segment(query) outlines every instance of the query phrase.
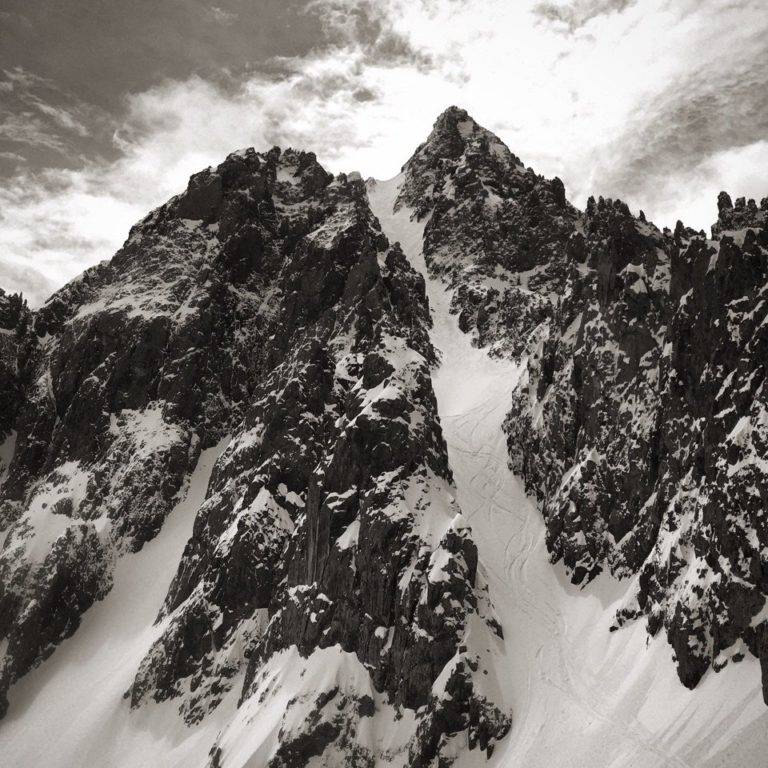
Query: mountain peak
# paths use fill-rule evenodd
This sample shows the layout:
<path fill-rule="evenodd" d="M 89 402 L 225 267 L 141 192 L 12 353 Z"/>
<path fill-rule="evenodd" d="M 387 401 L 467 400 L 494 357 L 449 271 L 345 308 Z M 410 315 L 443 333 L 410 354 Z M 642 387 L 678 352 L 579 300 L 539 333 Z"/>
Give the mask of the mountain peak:
<path fill-rule="evenodd" d="M 473 135 L 485 134 L 493 141 L 501 144 L 500 140 L 490 132 L 480 126 L 469 114 L 466 110 L 456 106 L 450 106 L 439 115 L 434 124 L 426 143 L 428 145 L 446 145 L 454 150 L 460 150 Z"/>
<path fill-rule="evenodd" d="M 417 170 L 420 176 L 425 165 L 433 169 L 443 161 L 459 162 L 463 156 L 483 156 L 494 166 L 508 170 L 516 167 L 523 170 L 523 164 L 495 134 L 478 124 L 465 109 L 452 105 L 443 111 L 435 121 L 428 137 L 417 149 L 405 165 L 403 170 Z"/>
<path fill-rule="evenodd" d="M 401 190 L 399 201 L 413 207 L 422 216 L 429 206 L 435 192 L 444 188 L 452 191 L 458 178 L 463 187 L 469 186 L 476 191 L 483 190 L 500 190 L 511 177 L 528 173 L 523 164 L 495 134 L 478 124 L 465 109 L 451 105 L 438 116 L 427 139 L 418 147 L 402 169 L 406 175 L 406 180 Z"/>
<path fill-rule="evenodd" d="M 442 112 L 435 121 L 434 127 L 441 125 L 455 125 L 460 122 L 469 122 L 473 125 L 477 126 L 476 122 L 466 110 L 455 105 L 451 105 Z"/>

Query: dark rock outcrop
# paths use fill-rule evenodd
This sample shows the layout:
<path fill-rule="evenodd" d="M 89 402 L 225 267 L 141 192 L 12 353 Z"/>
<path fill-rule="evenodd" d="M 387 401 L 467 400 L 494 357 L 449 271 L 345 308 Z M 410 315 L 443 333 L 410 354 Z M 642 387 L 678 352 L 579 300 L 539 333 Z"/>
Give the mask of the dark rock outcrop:
<path fill-rule="evenodd" d="M 256 694 L 255 678 L 274 655 L 295 645 L 303 656 L 333 645 L 355 654 L 368 671 L 376 689 L 387 693 L 392 704 L 414 709 L 429 703 L 433 684 L 448 662 L 467 653 L 459 648 L 468 617 L 479 609 L 474 584 L 478 554 L 450 496 L 451 477 L 430 380 L 430 364 L 436 359 L 427 334 L 429 322 L 423 279 L 407 264 L 398 246 L 388 245 L 369 209 L 363 182 L 339 179 L 321 188 L 291 214 L 312 222 L 311 228 L 294 231 L 270 283 L 272 313 L 265 323 L 265 336 L 270 339 L 263 378 L 256 383 L 244 420 L 215 468 L 210 488 L 160 618 L 167 621 L 165 631 L 145 659 L 130 693 L 134 707 L 148 696 L 160 699 L 181 694 L 184 717 L 193 722 L 218 703 L 244 661 L 242 647 L 249 658 L 241 702 Z M 507 720 L 489 704 L 489 744 L 506 732 Z M 469 695 L 450 727 L 461 731 L 480 704 Z M 303 734 L 281 748 L 306 752 L 311 746 Z M 278 212 L 279 233 L 288 228 Z M 331 728 L 328 741 L 339 735 Z"/>
<path fill-rule="evenodd" d="M 547 180 L 525 166 L 495 135 L 478 125 L 465 111 L 452 106 L 439 117 L 427 141 L 419 147 L 404 167 L 404 180 L 398 201 L 411 207 L 419 218 L 428 217 L 424 235 L 424 256 L 431 275 L 442 277 L 453 291 L 451 311 L 457 314 L 461 330 L 471 334 L 478 345 L 487 347 L 490 354 L 518 356 L 523 354 L 538 328 L 550 317 L 566 281 L 567 244 L 578 223 L 580 214 L 566 200 L 561 179 Z"/>
<path fill-rule="evenodd" d="M 132 705 L 175 698 L 188 724 L 202 719 L 237 681 L 245 708 L 279 655 L 296 648 L 308 669 L 322 649 L 341 648 L 393 711 L 418 711 L 411 741 L 414 758 L 428 764 L 457 732 L 471 732 L 471 745 L 488 751 L 509 729 L 509 718 L 474 687 L 473 677 L 491 661 L 482 655 L 497 630 L 484 586 L 477 579 L 478 553 L 456 504 L 430 376 L 436 357 L 428 336 L 430 320 L 423 280 L 382 234 L 359 178 L 326 174 L 311 153 L 274 150 L 263 154 L 247 149 L 192 177 L 187 190 L 140 221 L 113 260 L 93 268 L 53 296 L 32 318 L 20 310 L 6 323 L 15 338 L 1 392 L 14 404 L 4 431 L 18 435 L 0 500 L 0 521 L 6 532 L 0 558 L 0 638 L 8 638 L 0 687 L 3 692 L 76 630 L 83 612 L 110 590 L 114 562 L 154 538 L 184 491 L 201 451 L 231 437 L 214 468 L 208 491 L 158 620 L 162 627 L 128 691 Z M 341 745 L 361 756 L 371 749 L 355 742 L 358 721 L 377 709 L 370 696 L 355 707 L 345 694 L 342 719 L 318 717 L 282 724 L 273 765 L 293 765 Z M 226 739 L 211 752 L 213 764 L 227 765 Z"/>
<path fill-rule="evenodd" d="M 48 653 L 19 665 L 15 638 L 29 612 L 36 612 L 54 627 L 65 624 L 51 613 L 70 610 L 58 602 L 46 603 L 38 592 L 51 572 L 63 593 L 90 597 L 73 601 L 84 609 L 105 590 L 91 590 L 92 575 L 65 561 L 55 562 L 55 542 L 86 522 L 97 529 L 98 546 L 107 562 L 124 552 L 137 550 L 157 533 L 182 492 L 201 449 L 220 440 L 242 416 L 242 404 L 250 396 L 263 348 L 261 307 L 266 295 L 259 264 L 270 257 L 268 238 L 275 207 L 266 186 L 276 178 L 281 157 L 277 149 L 264 157 L 252 152 L 231 156 L 214 173 L 224 191 L 216 223 L 204 219 L 194 177 L 187 192 L 153 212 L 133 228 L 127 242 L 110 262 L 95 266 L 53 296 L 34 316 L 19 353 L 18 378 L 24 387 L 14 419 L 15 451 L 0 498 L 0 527 L 7 529 L 0 561 L 3 587 L 0 596 L 0 636 L 9 638 L 4 677 L 6 686 Z M 290 161 L 318 165 L 312 156 L 289 155 Z M 48 638 L 51 647 L 67 633 Z"/>
<path fill-rule="evenodd" d="M 12 430 L 23 396 L 23 389 L 19 373 L 19 358 L 30 322 L 31 314 L 26 302 L 20 294 L 7 294 L 0 288 L 0 444 L 7 440 Z M 0 463 L 0 473 L 4 466 Z"/>
<path fill-rule="evenodd" d="M 589 200 L 584 235 L 573 235 L 570 277 L 564 298 L 540 346 L 531 353 L 522 387 L 517 392 L 506 424 L 511 464 L 541 501 L 553 560 L 563 560 L 577 584 L 589 580 L 606 567 L 616 576 L 636 579 L 631 600 L 617 614 L 617 624 L 645 615 L 651 635 L 663 628 L 673 649 L 681 682 L 693 688 L 711 665 L 719 669 L 730 659 L 740 660 L 747 649 L 764 660 L 768 625 L 763 608 L 767 592 L 768 436 L 766 374 L 768 355 L 768 236 L 766 206 L 740 200 L 735 204 L 722 192 L 712 241 L 679 223 L 674 232 L 658 230 L 642 219 L 635 219 L 620 201 Z"/>

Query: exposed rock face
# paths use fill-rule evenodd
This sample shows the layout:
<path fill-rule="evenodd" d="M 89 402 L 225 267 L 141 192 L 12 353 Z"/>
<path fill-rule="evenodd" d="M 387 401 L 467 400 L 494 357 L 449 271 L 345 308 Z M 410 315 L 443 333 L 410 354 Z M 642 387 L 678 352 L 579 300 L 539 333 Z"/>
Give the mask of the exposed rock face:
<path fill-rule="evenodd" d="M 297 647 L 304 664 L 322 649 L 336 647 L 356 658 L 389 708 L 417 712 L 409 744 L 411 765 L 427 765 L 442 755 L 453 734 L 467 732 L 470 746 L 489 751 L 509 728 L 509 718 L 475 688 L 474 677 L 487 671 L 487 649 L 499 631 L 478 572 L 478 553 L 456 504 L 430 376 L 436 357 L 428 338 L 429 316 L 423 279 L 409 266 L 397 245 L 388 244 L 369 208 L 362 180 L 327 174 L 310 154 L 275 149 L 263 155 L 248 149 L 191 178 L 187 191 L 140 221 L 112 261 L 91 269 L 48 301 L 23 337 L 18 379 L 27 382 L 14 423 L 18 437 L 0 508 L 7 532 L 0 562 L 0 635 L 7 638 L 3 691 L 77 629 L 81 613 L 110 590 L 114 560 L 154 538 L 181 493 L 201 450 L 233 435 L 214 468 L 209 489 L 160 615 L 164 630 L 141 664 L 129 693 L 132 705 L 178 697 L 181 714 L 190 725 L 204 717 L 235 683 L 242 686 L 241 702 L 245 707 L 281 653 Z M 343 721 L 315 727 L 302 708 L 281 727 L 274 765 L 300 765 L 340 740 L 353 744 L 359 718 L 371 717 L 370 704 L 346 694 Z M 212 765 L 227 765 L 227 739 L 212 752 Z M 336 696 L 331 689 L 316 691 L 318 714 Z"/>
<path fill-rule="evenodd" d="M 431 274 L 441 276 L 454 291 L 452 305 L 462 331 L 472 333 L 478 345 L 487 346 L 490 354 L 519 356 L 524 353 L 536 329 L 549 318 L 566 283 L 568 239 L 579 224 L 579 213 L 566 200 L 563 184 L 559 179 L 547 180 L 522 164 L 497 137 L 477 124 L 465 111 L 452 107 L 440 116 L 426 142 L 420 146 L 404 167 L 405 179 L 399 200 L 413 208 L 418 217 L 429 217 L 424 236 L 424 255 Z"/>
<path fill-rule="evenodd" d="M 19 296 L 0 296 L 0 713 L 10 687 L 76 631 L 85 610 L 110 592 L 117 558 L 127 558 L 156 536 L 185 492 L 202 449 L 225 444 L 157 619 L 157 633 L 124 696 L 134 709 L 172 700 L 190 728 L 209 716 L 229 694 L 239 707 L 210 748 L 209 766 L 377 765 L 447 766 L 464 746 L 490 754 L 510 728 L 510 716 L 494 699 L 494 653 L 503 639 L 484 584 L 482 558 L 458 506 L 431 378 L 437 360 L 424 281 L 383 234 L 358 175 L 332 177 L 310 153 L 274 149 L 263 154 L 247 149 L 192 177 L 186 190 L 138 223 L 115 258 L 89 270 L 32 314 Z M 615 626 L 643 616 L 652 635 L 664 627 L 683 683 L 693 688 L 705 672 L 750 653 L 761 659 L 768 702 L 768 476 L 768 204 L 720 195 L 712 239 L 683 226 L 661 232 L 618 201 L 591 199 L 584 214 L 567 202 L 562 182 L 538 176 L 462 110 L 450 107 L 405 166 L 398 202 L 426 221 L 423 250 L 429 271 L 450 289 L 459 327 L 493 355 L 522 360 L 527 366 L 506 422 L 510 464 L 541 503 L 552 560 L 563 560 L 574 582 L 585 585 L 604 569 L 632 581 L 631 597 L 617 613 Z M 373 720 L 400 742 L 372 738 Z"/>
<path fill-rule="evenodd" d="M 469 619 L 485 597 L 474 590 L 478 555 L 451 495 L 451 480 L 428 369 L 435 356 L 426 334 L 429 322 L 423 280 L 409 267 L 398 247 L 388 245 L 369 209 L 363 183 L 341 177 L 302 203 L 311 226 L 296 230 L 271 280 L 268 366 L 252 394 L 245 419 L 216 466 L 209 491 L 161 615 L 171 616 L 166 630 L 143 662 L 130 696 L 136 706 L 148 695 L 161 699 L 191 690 L 181 703 L 185 717 L 192 722 L 217 703 L 243 662 L 242 648 L 250 658 L 241 699 L 246 701 L 255 691 L 254 681 L 273 655 L 294 645 L 306 657 L 316 649 L 336 645 L 355 654 L 370 672 L 376 690 L 388 692 L 392 703 L 414 709 L 426 704 L 440 711 L 431 687 L 446 665 L 478 661 L 459 645 Z M 437 753 L 441 735 L 471 727 L 488 733 L 483 748 L 506 731 L 506 721 L 472 695 L 471 669 L 464 666 L 460 677 L 468 691 L 455 716 L 413 744 L 416 755 L 428 761 Z M 283 749 L 311 751 L 302 734 Z M 340 735 L 329 729 L 329 742 Z M 279 221 L 280 233 L 290 225 Z"/>
<path fill-rule="evenodd" d="M 524 477 L 529 488 L 541 499 L 548 528 L 548 547 L 555 559 L 564 558 L 577 583 L 598 573 L 618 541 L 624 540 L 623 551 L 614 569 L 629 576 L 641 565 L 656 535 L 652 510 L 645 506 L 658 475 L 659 448 L 653 441 L 659 425 L 658 368 L 663 347 L 664 311 L 669 294 L 671 237 L 633 218 L 622 202 L 602 201 L 588 206 L 584 235 L 575 233 L 569 245 L 572 260 L 567 291 L 546 335 L 531 352 L 527 374 L 507 421 L 512 468 Z M 585 537 L 578 549 L 568 545 L 572 538 Z"/>
<path fill-rule="evenodd" d="M 766 658 L 766 524 L 768 484 L 765 389 L 768 203 L 720 196 L 711 240 L 679 223 L 674 234 L 633 216 L 622 201 L 591 199 L 583 215 L 567 203 L 560 180 L 546 181 L 522 164 L 496 137 L 476 124 L 463 110 L 451 108 L 439 118 L 430 137 L 407 163 L 401 199 L 429 218 L 425 231 L 425 256 L 430 270 L 454 289 L 452 308 L 459 316 L 459 325 L 492 353 L 527 358 L 527 368 L 506 423 L 511 466 L 542 504 L 552 560 L 563 560 L 575 583 L 586 583 L 605 568 L 621 578 L 634 578 L 633 599 L 618 613 L 616 625 L 645 614 L 652 635 L 664 626 L 684 684 L 693 688 L 711 664 L 717 669 L 749 650 L 762 659 Z"/>
<path fill-rule="evenodd" d="M 202 448 L 224 436 L 241 416 L 240 406 L 250 393 L 260 338 L 258 315 L 266 292 L 257 266 L 269 256 L 265 226 L 253 212 L 272 209 L 265 176 L 276 177 L 279 151 L 267 157 L 231 156 L 216 172 L 208 171 L 193 178 L 187 193 L 156 210 L 136 226 L 114 260 L 91 269 L 53 296 L 35 316 L 19 354 L 19 376 L 25 387 L 15 420 L 16 450 L 3 487 L 0 523 L 7 531 L 0 561 L 0 635 L 9 639 L 2 680 L 4 688 L 50 653 L 58 642 L 76 629 L 80 613 L 107 591 L 112 559 L 125 551 L 136 550 L 155 535 L 180 494 Z M 211 218 L 212 197 L 202 200 L 199 189 L 219 186 L 215 225 Z M 30 628 L 40 625 L 43 636 L 32 638 Z M 16 648 L 39 648 L 39 652 L 15 653 Z M 316 172 L 327 178 L 311 157 L 306 156 Z M 83 547 L 93 556 L 81 559 Z"/>
<path fill-rule="evenodd" d="M 748 649 L 762 660 L 768 653 L 768 619 L 765 612 L 768 532 L 768 420 L 766 380 L 768 353 L 768 204 L 731 200 L 722 192 L 712 241 L 680 224 L 672 234 L 633 217 L 623 202 L 589 200 L 584 233 L 572 236 L 570 276 L 564 298 L 541 343 L 530 353 L 524 385 L 516 394 L 506 426 L 512 466 L 542 502 L 552 560 L 563 559 L 577 584 L 591 579 L 604 568 L 621 577 L 635 577 L 634 598 L 617 614 L 617 624 L 645 615 L 651 635 L 664 628 L 675 653 L 680 680 L 693 688 L 711 665 L 718 670 L 731 658 L 739 660 Z"/>
<path fill-rule="evenodd" d="M 0 444 L 7 439 L 13 427 L 22 396 L 22 388 L 19 376 L 18 360 L 20 344 L 25 335 L 32 314 L 27 307 L 26 302 L 20 294 L 7 294 L 0 288 Z"/>

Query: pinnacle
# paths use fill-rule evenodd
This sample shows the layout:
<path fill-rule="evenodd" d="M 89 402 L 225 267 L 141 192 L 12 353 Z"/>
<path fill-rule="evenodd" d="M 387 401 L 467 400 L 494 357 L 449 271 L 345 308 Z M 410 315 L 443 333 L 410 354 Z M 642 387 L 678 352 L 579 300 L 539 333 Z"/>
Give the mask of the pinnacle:
<path fill-rule="evenodd" d="M 477 125 L 476 121 L 472 118 L 466 110 L 457 106 L 453 105 L 447 108 L 439 115 L 434 124 L 434 128 L 442 127 L 455 126 L 457 123 L 469 121 L 475 125 Z"/>

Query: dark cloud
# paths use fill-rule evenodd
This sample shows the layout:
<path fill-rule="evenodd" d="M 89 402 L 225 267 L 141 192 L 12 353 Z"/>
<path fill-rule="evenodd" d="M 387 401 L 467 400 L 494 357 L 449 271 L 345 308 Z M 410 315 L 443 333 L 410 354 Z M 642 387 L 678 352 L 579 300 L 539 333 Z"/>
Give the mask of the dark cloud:
<path fill-rule="evenodd" d="M 0 18 L 0 70 L 7 72 L 0 83 L 0 151 L 23 154 L 32 167 L 42 170 L 48 167 L 75 168 L 85 160 L 120 158 L 123 147 L 112 140 L 116 128 L 125 118 L 127 95 L 142 92 L 170 80 L 183 81 L 196 75 L 235 89 L 245 72 L 277 55 L 302 56 L 322 41 L 316 20 L 303 13 L 307 0 L 219 0 L 213 4 L 199 0 L 157 3 L 153 0 L 134 0 L 130 3 L 105 3 L 101 0 L 79 0 L 75 3 L 63 3 L 58 0 L 3 0 Z M 29 120 L 29 132 L 25 140 L 18 126 Z"/>
<path fill-rule="evenodd" d="M 36 108 L 36 110 L 49 119 L 53 123 L 63 130 L 72 132 L 83 137 L 90 135 L 90 130 L 73 112 L 62 106 L 48 103 L 36 97 L 32 97 L 27 101 Z"/>
<path fill-rule="evenodd" d="M 277 55 L 303 55 L 319 41 L 316 22 L 302 14 L 307 0 L 221 0 L 213 4 L 199 0 L 159 3 L 154 0 L 134 0 L 130 3 L 105 3 L 101 0 L 78 0 L 75 4 L 46 0 L 30 3 L 25 0 L 3 0 L 5 17 L 0 27 L 0 67 L 18 66 L 56 82 L 58 86 L 86 102 L 114 111 L 121 110 L 125 93 L 142 91 L 167 79 L 183 80 L 194 74 L 210 78 L 222 71 L 234 71 Z"/>
<path fill-rule="evenodd" d="M 377 95 L 370 87 L 359 87 L 352 94 L 355 101 L 363 103 L 377 100 Z"/>
<path fill-rule="evenodd" d="M 543 22 L 552 24 L 563 31 L 573 34 L 597 17 L 621 12 L 635 4 L 636 0 L 572 0 L 564 4 L 546 1 L 535 4 L 531 12 Z"/>
<path fill-rule="evenodd" d="M 638 105 L 632 118 L 612 148 L 616 155 L 602 159 L 603 171 L 600 175 L 606 186 L 636 199 L 653 198 L 653 191 L 663 180 L 692 174 L 706 160 L 720 153 L 745 147 L 768 138 L 768 47 L 762 47 L 752 55 L 732 63 L 713 62 L 712 66 L 672 82 L 658 95 Z M 768 177 L 764 192 L 768 195 Z"/>
<path fill-rule="evenodd" d="M 8 151 L 0 151 L 0 159 L 17 163 L 23 163 L 27 160 L 21 155 L 17 153 Z"/>
<path fill-rule="evenodd" d="M 93 160 L 119 161 L 136 126 L 125 126 L 131 94 L 145 93 L 168 82 L 185 82 L 198 76 L 237 98 L 242 87 L 251 77 L 291 78 L 306 58 L 337 54 L 359 63 L 357 71 L 350 67 L 343 75 L 317 75 L 317 82 L 300 85 L 314 96 L 325 97 L 348 93 L 351 104 L 377 100 L 376 92 L 361 78 L 362 66 L 408 66 L 424 71 L 436 65 L 432 57 L 413 48 L 406 37 L 396 31 L 388 3 L 358 0 L 229 0 L 156 3 L 152 0 L 137 0 L 129 4 L 105 4 L 100 0 L 79 0 L 74 5 L 48 0 L 30 4 L 24 0 L 4 0 L 0 29 L 0 69 L 7 73 L 0 80 L 0 152 L 23 155 L 32 169 L 77 168 Z M 13 165 L 0 163 L 0 175 L 13 173 Z"/>
<path fill-rule="evenodd" d="M 39 160 L 45 163 L 77 159 L 81 153 L 91 149 L 90 143 L 96 133 L 108 134 L 111 127 L 108 117 L 97 109 L 58 87 L 55 82 L 18 66 L 4 70 L 0 76 L 0 92 L 2 99 L 0 106 L 0 152 L 18 154 L 23 152 L 25 159 Z"/>
<path fill-rule="evenodd" d="M 349 46 L 359 47 L 365 57 L 366 63 L 382 66 L 409 66 L 421 71 L 428 71 L 440 66 L 434 57 L 414 47 L 406 37 L 395 29 L 392 10 L 387 3 L 374 0 L 312 0 L 307 7 L 308 12 L 316 17 L 322 26 L 326 45 Z"/>
<path fill-rule="evenodd" d="M 751 56 L 744 51 L 760 36 L 760 0 L 722 0 L 722 4 L 686 0 L 649 0 L 645 16 L 636 0 L 566 0 L 537 2 L 533 17 L 515 4 L 500 4 L 491 18 L 481 0 L 413 0 L 419 28 L 434 29 L 428 52 L 419 49 L 396 15 L 407 0 L 200 0 L 119 3 L 3 0 L 0 26 L 0 124 L 0 259 L 47 269 L 60 282 L 80 268 L 109 255 L 132 221 L 185 183 L 187 175 L 238 146 L 292 146 L 313 150 L 333 170 L 374 162 L 393 147 L 404 157 L 429 128 L 421 106 L 444 92 L 453 100 L 485 106 L 492 129 L 526 143 L 536 160 L 559 160 L 570 188 L 621 197 L 649 211 L 648 202 L 678 196 L 698 187 L 695 171 L 708 158 L 768 136 L 768 64 L 765 43 Z M 632 55 L 615 57 L 629 72 L 611 66 L 617 44 Z M 568 126 L 559 123 L 589 124 L 568 140 Z M 725 39 L 715 55 L 707 43 Z"/>

